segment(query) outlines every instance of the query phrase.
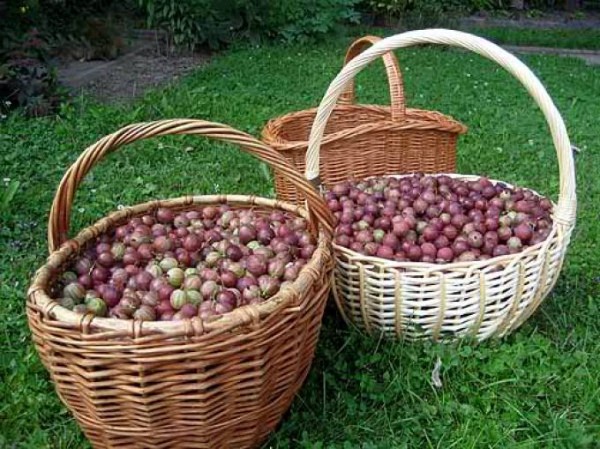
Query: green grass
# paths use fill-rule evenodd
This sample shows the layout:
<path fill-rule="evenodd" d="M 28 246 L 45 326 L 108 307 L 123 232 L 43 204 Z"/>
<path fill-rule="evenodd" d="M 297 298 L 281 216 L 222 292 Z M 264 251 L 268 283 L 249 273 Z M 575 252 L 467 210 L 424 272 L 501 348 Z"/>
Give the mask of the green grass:
<path fill-rule="evenodd" d="M 600 50 L 600 29 L 589 28 L 577 30 L 575 29 L 534 29 L 502 27 L 470 27 L 468 31 L 489 39 L 497 43 L 514 45 L 552 47 L 570 49 L 577 49 Z"/>
<path fill-rule="evenodd" d="M 600 236 L 600 159 L 597 120 L 600 115 L 600 71 L 574 59 L 545 56 L 524 58 L 545 84 L 563 114 L 573 142 L 583 150 L 577 157 L 579 201 L 578 223 L 562 275 L 552 295 L 519 331 L 500 342 L 449 345 L 394 343 L 365 338 L 343 325 L 332 309 L 327 313 L 314 365 L 306 383 L 278 430 L 264 447 L 285 448 L 596 448 L 600 437 L 600 294 L 598 243 Z M 100 106 L 82 97 L 59 118 L 28 120 L 15 116 L 0 121 L 0 181 L 5 195 L 4 177 L 20 182 L 15 196 L 0 213 L 0 447 L 70 449 L 87 447 L 83 436 L 59 400 L 32 346 L 24 314 L 24 295 L 30 275 L 44 261 L 46 220 L 54 190 L 64 171 L 85 147 L 107 133 L 131 122 L 172 117 L 194 117 L 221 121 L 257 135 L 269 117 L 315 105 L 338 70 L 349 39 L 341 38 L 321 45 L 243 49 L 216 57 L 212 63 L 174 86 L 150 93 L 130 106 Z M 484 174 L 536 189 L 556 198 L 558 186 L 556 157 L 542 115 L 515 80 L 486 60 L 466 53 L 422 47 L 398 52 L 405 76 L 408 105 L 445 111 L 471 127 L 460 143 L 459 162 L 460 172 Z M 74 208 L 73 229 L 79 229 L 122 204 L 188 193 L 239 192 L 272 195 L 271 182 L 258 162 L 234 149 L 190 137 L 146 141 L 120 150 L 98 166 L 82 186 Z M 366 102 L 387 103 L 387 89 L 380 63 L 358 77 L 358 98 Z M 431 371 L 439 356 L 442 362 L 443 389 L 431 386 Z"/>

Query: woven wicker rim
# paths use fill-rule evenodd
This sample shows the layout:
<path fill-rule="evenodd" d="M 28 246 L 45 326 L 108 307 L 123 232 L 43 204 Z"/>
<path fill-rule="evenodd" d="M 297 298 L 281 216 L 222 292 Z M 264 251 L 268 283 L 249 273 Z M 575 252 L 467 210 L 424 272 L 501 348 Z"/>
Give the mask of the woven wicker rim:
<path fill-rule="evenodd" d="M 519 80 L 533 98 L 545 116 L 556 150 L 559 168 L 560 191 L 557 205 L 554 210 L 554 223 L 568 229 L 574 225 L 576 213 L 576 185 L 574 163 L 570 142 L 563 119 L 543 85 L 528 67 L 513 55 L 496 45 L 484 39 L 468 33 L 442 29 L 430 29 L 408 32 L 389 37 L 376 43 L 351 61 L 345 66 L 331 83 L 321 102 L 311 130 L 306 158 L 306 176 L 313 184 L 319 180 L 319 155 L 326 125 L 339 97 L 354 77 L 371 62 L 382 55 L 396 49 L 421 44 L 439 44 L 465 48 L 481 55 L 497 63 Z"/>
<path fill-rule="evenodd" d="M 360 125 L 323 136 L 320 144 L 325 144 L 349 137 L 353 138 L 376 131 L 427 130 L 463 134 L 467 132 L 467 127 L 451 117 L 438 112 L 407 108 L 405 117 L 403 121 L 384 120 Z M 291 151 L 306 148 L 306 141 L 297 141 L 285 140 L 281 137 L 283 129 L 290 123 L 294 122 L 301 116 L 310 115 L 317 116 L 318 108 L 313 108 L 291 113 L 269 121 L 263 131 L 263 137 L 269 136 L 269 143 L 277 144 L 278 151 Z M 356 113 L 367 110 L 380 114 L 389 114 L 390 106 L 368 105 L 343 105 L 344 112 L 350 114 L 355 112 L 351 109 L 356 109 Z"/>
<path fill-rule="evenodd" d="M 221 203 L 235 203 L 252 205 L 284 210 L 306 218 L 308 214 L 303 209 L 274 200 L 240 195 L 211 195 L 203 196 L 182 197 L 166 200 L 143 203 L 114 212 L 82 231 L 78 235 L 61 246 L 61 248 L 52 254 L 45 266 L 38 271 L 29 294 L 35 296 L 35 302 L 59 320 L 65 322 L 82 322 L 83 316 L 64 308 L 50 298 L 45 289 L 52 280 L 54 274 L 58 273 L 79 251 L 86 243 L 112 228 L 116 225 L 134 217 L 139 216 L 161 207 L 169 207 L 175 209 L 184 209 L 197 206 Z M 288 304 L 297 295 L 293 292 L 297 287 L 301 289 L 315 279 L 315 270 L 323 269 L 321 261 L 328 240 L 322 236 L 312 261 L 304 267 L 294 285 L 280 291 L 277 295 L 258 305 L 240 307 L 229 313 L 207 320 L 196 319 L 170 322 L 147 322 L 98 317 L 93 318 L 94 324 L 103 329 L 120 331 L 137 326 L 134 332 L 140 335 L 144 332 L 159 331 L 171 333 L 177 330 L 183 330 L 185 335 L 196 335 L 217 330 L 226 330 L 255 321 Z M 188 328 L 182 329 L 182 323 L 187 324 Z"/>
<path fill-rule="evenodd" d="M 516 256 L 524 256 L 538 252 L 539 249 L 548 247 L 559 232 L 561 232 L 561 228 L 553 221 L 552 231 L 544 241 L 526 248 L 518 253 L 495 257 L 485 260 L 466 262 L 454 262 L 441 264 L 422 262 L 403 262 L 393 261 L 377 257 L 368 256 L 337 244 L 334 241 L 332 245 L 335 251 L 345 254 L 355 260 L 362 263 L 370 263 L 379 267 L 404 269 L 426 273 L 433 273 L 448 270 L 452 270 L 465 269 L 465 271 L 482 270 L 486 268 L 494 269 L 499 265 L 504 265 L 508 266 L 517 263 L 518 259 Z M 467 180 L 466 181 L 479 179 L 481 177 L 476 175 L 469 175 L 445 173 L 443 175 L 457 179 Z M 493 184 L 501 182 L 509 188 L 515 187 L 507 182 L 490 179 Z M 386 177 L 400 178 L 412 175 L 410 174 L 404 175 L 391 175 Z M 542 197 L 539 193 L 531 189 L 525 189 L 530 191 L 537 196 Z"/>
<path fill-rule="evenodd" d="M 276 310 L 288 305 L 318 277 L 319 271 L 323 269 L 329 243 L 331 239 L 333 218 L 326 205 L 315 189 L 276 152 L 251 136 L 222 124 L 190 119 L 172 119 L 131 125 L 105 137 L 86 149 L 65 174 L 56 193 L 50 214 L 48 231 L 50 255 L 45 264 L 35 274 L 27 296 L 44 310 L 44 314 L 68 325 L 78 325 L 87 334 L 92 327 L 126 333 L 137 337 L 157 332 L 167 333 L 173 336 L 197 335 L 218 331 L 227 331 L 240 326 L 250 325 Z M 81 315 L 64 308 L 50 298 L 46 291 L 49 284 L 69 260 L 77 254 L 82 246 L 117 224 L 160 207 L 183 209 L 196 205 L 225 203 L 285 210 L 308 219 L 312 234 L 318 236 L 318 247 L 309 263 L 303 268 L 298 278 L 292 285 L 261 304 L 244 306 L 213 319 L 203 320 L 197 317 L 173 322 L 126 320 L 111 318 L 96 317 L 91 314 Z M 94 165 L 106 155 L 125 144 L 155 136 L 170 135 L 175 134 L 201 135 L 239 145 L 243 149 L 259 158 L 284 175 L 300 190 L 307 200 L 307 209 L 276 200 L 244 195 L 222 195 L 188 196 L 172 199 L 147 202 L 114 212 L 81 231 L 75 238 L 67 240 L 70 213 L 77 188 Z"/>

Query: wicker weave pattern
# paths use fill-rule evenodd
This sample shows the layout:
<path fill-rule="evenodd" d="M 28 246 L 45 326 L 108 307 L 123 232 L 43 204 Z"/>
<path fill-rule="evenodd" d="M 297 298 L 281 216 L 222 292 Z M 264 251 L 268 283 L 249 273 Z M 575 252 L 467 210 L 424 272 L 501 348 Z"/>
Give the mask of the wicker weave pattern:
<path fill-rule="evenodd" d="M 456 167 L 456 142 L 458 135 L 466 132 L 466 126 L 438 112 L 406 108 L 401 73 L 396 56 L 391 52 L 382 55 L 389 81 L 391 106 L 354 105 L 354 89 L 352 81 L 346 86 L 327 124 L 321 146 L 320 180 L 326 187 L 352 177 L 358 178 L 419 171 L 430 173 L 439 172 L 454 172 Z M 269 121 L 263 130 L 262 139 L 278 151 L 295 167 L 302 171 L 305 169 L 306 153 L 310 129 L 317 113 L 317 108 L 289 114 Z M 278 198 L 286 201 L 297 202 L 300 198 L 297 192 L 284 177 L 275 175 L 275 184 Z M 379 42 L 379 37 L 367 36 L 354 42 L 348 50 L 345 61 L 346 65 L 366 46 Z"/>
<path fill-rule="evenodd" d="M 289 406 L 310 368 L 330 285 L 332 264 L 330 255 L 331 217 L 321 199 L 311 186 L 273 151 L 251 137 L 222 125 L 192 120 L 170 120 L 131 126 L 107 137 L 88 148 L 66 174 L 57 192 L 49 221 L 49 248 L 60 246 L 36 274 L 29 291 L 27 314 L 35 345 L 62 399 L 72 412 L 95 448 L 255 448 L 275 427 Z M 48 288 L 82 246 L 102 233 L 135 217 L 166 206 L 180 211 L 224 202 L 237 209 L 250 207 L 258 213 L 278 209 L 309 218 L 319 239 L 318 249 L 295 283 L 260 305 L 243 307 L 225 315 L 208 320 L 197 318 L 176 322 L 138 322 L 78 315 L 59 306 L 47 294 Z M 311 215 L 301 207 L 261 198 L 237 195 L 193 196 L 141 204 L 115 212 L 82 231 L 74 238 L 65 242 L 71 206 L 76 188 L 86 174 L 103 155 L 123 144 L 151 136 L 168 134 L 197 134 L 236 143 L 286 174 L 305 194 Z"/>
<path fill-rule="evenodd" d="M 471 335 L 479 340 L 505 335 L 517 328 L 534 312 L 550 291 L 558 278 L 575 223 L 576 203 L 574 166 L 571 147 L 563 120 L 543 86 L 531 71 L 515 57 L 490 42 L 469 34 L 447 30 L 423 30 L 396 35 L 379 42 L 346 65 L 330 85 L 320 105 L 311 133 L 307 158 L 306 176 L 310 180 L 318 180 L 320 173 L 320 153 L 321 141 L 326 139 L 326 124 L 334 112 L 337 99 L 360 70 L 378 57 L 394 49 L 419 44 L 444 44 L 467 48 L 498 63 L 518 79 L 532 96 L 546 117 L 557 153 L 560 174 L 560 195 L 553 209 L 553 228 L 549 237 L 543 242 L 520 253 L 478 262 L 439 265 L 420 263 L 399 263 L 364 256 L 334 244 L 334 255 L 336 260 L 334 293 L 338 307 L 346 320 L 371 333 L 382 333 L 392 337 L 449 339 Z M 470 178 L 465 175 L 454 175 L 463 178 Z"/>
<path fill-rule="evenodd" d="M 569 239 L 569 235 L 559 235 L 559 230 L 555 229 L 546 241 L 521 253 L 476 263 L 455 263 L 442 266 L 422 263 L 396 263 L 362 255 L 334 244 L 336 258 L 334 295 L 338 307 L 346 320 L 366 332 L 413 339 L 429 336 L 435 339 L 450 339 L 468 336 L 483 340 L 492 336 L 502 336 L 514 330 L 531 315 L 554 285 L 559 274 L 566 247 L 561 243 Z M 470 177 L 453 175 L 465 179 Z"/>

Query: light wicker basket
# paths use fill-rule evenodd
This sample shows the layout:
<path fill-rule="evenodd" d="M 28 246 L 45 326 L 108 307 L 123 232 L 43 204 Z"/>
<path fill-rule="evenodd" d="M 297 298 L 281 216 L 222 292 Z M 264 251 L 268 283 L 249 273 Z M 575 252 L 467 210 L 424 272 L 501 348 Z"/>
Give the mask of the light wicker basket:
<path fill-rule="evenodd" d="M 406 108 L 401 71 L 396 56 L 391 52 L 382 55 L 388 77 L 391 101 L 391 106 L 365 105 L 355 104 L 353 81 L 349 83 L 333 109 L 331 117 L 325 129 L 325 135 L 321 142 L 320 178 L 324 185 L 329 186 L 352 177 L 359 179 L 374 176 L 418 171 L 427 173 L 446 172 L 456 172 L 456 142 L 459 135 L 466 132 L 466 127 L 455 120 L 438 112 Z M 318 109 L 311 109 L 292 113 L 270 120 L 262 131 L 262 140 L 279 152 L 298 170 L 304 171 L 310 129 Z M 278 198 L 285 201 L 296 202 L 300 199 L 292 185 L 283 177 L 275 175 L 275 185 Z M 366 36 L 355 41 L 348 49 L 345 60 L 346 65 L 367 46 L 378 42 L 380 38 L 373 36 Z"/>
<path fill-rule="evenodd" d="M 61 399 L 71 411 L 95 448 L 249 448 L 258 446 L 276 426 L 300 387 L 310 367 L 330 286 L 332 266 L 330 248 L 332 217 L 316 191 L 274 151 L 249 135 L 220 124 L 194 120 L 166 120 L 132 125 L 103 138 L 85 151 L 63 177 L 52 205 L 48 232 L 50 255 L 45 265 L 37 271 L 28 293 L 27 314 L 35 345 Z M 198 318 L 174 322 L 140 322 L 79 315 L 60 306 L 47 294 L 54 280 L 85 245 L 99 235 L 130 219 L 163 207 L 184 210 L 225 203 L 234 208 L 252 208 L 258 213 L 279 209 L 308 218 L 311 231 L 318 239 L 317 250 L 294 283 L 260 305 L 244 306 L 224 315 L 206 320 Z M 177 134 L 198 135 L 233 143 L 266 162 L 289 179 L 306 197 L 308 209 L 273 200 L 238 195 L 194 196 L 144 203 L 115 212 L 82 231 L 73 239 L 67 240 L 71 207 L 77 188 L 91 168 L 107 154 L 126 144 L 151 137 Z"/>
<path fill-rule="evenodd" d="M 500 337 L 516 329 L 535 311 L 553 287 L 559 275 L 575 222 L 576 210 L 575 175 L 571 146 L 563 120 L 548 94 L 538 79 L 521 61 L 501 48 L 479 37 L 456 31 L 431 29 L 404 33 L 387 38 L 379 42 L 345 66 L 330 85 L 320 105 L 310 137 L 306 175 L 309 180 L 318 180 L 321 166 L 319 162 L 321 144 L 326 126 L 337 99 L 345 90 L 355 75 L 376 58 L 395 49 L 420 44 L 442 44 L 466 48 L 498 63 L 522 83 L 544 113 L 557 153 L 560 174 L 560 192 L 558 201 L 553 207 L 553 225 L 551 233 L 545 241 L 516 254 L 492 258 L 485 261 L 454 263 L 441 265 L 424 263 L 403 263 L 365 256 L 334 244 L 335 272 L 334 293 L 339 310 L 347 321 L 370 333 L 412 339 L 428 337 L 437 340 L 470 336 L 480 340 L 495 336 Z M 470 176 L 453 175 L 465 179 Z"/>

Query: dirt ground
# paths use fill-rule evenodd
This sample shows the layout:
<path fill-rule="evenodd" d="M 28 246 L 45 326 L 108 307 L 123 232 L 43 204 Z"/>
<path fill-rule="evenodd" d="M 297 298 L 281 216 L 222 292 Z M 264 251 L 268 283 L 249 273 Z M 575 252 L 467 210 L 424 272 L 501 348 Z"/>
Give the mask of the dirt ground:
<path fill-rule="evenodd" d="M 138 30 L 134 41 L 125 54 L 112 61 L 72 61 L 60 63 L 58 67 L 59 80 L 75 95 L 85 91 L 101 102 L 125 102 L 139 96 L 149 89 L 174 82 L 208 61 L 211 55 L 206 51 L 192 54 L 177 54 L 165 57 L 164 46 L 159 50 L 156 32 Z M 564 13 L 544 14 L 540 17 L 523 17 L 501 18 L 477 15 L 461 19 L 461 25 L 494 26 L 505 26 L 535 28 L 539 27 L 578 28 L 600 27 L 600 12 L 588 13 L 583 17 L 575 17 L 571 14 Z M 598 64 L 600 60 L 599 52 L 585 52 L 575 55 L 571 50 L 510 47 L 510 51 L 520 51 L 531 53 L 553 53 L 584 58 L 588 64 Z"/>
<path fill-rule="evenodd" d="M 112 61 L 72 61 L 61 65 L 58 69 L 61 81 L 76 95 L 82 92 L 90 94 L 99 101 L 106 102 L 125 102 L 142 94 L 150 88 L 171 83 L 207 62 L 210 56 L 208 52 L 167 56 L 157 50 L 156 46 L 151 43 L 145 43 Z"/>

